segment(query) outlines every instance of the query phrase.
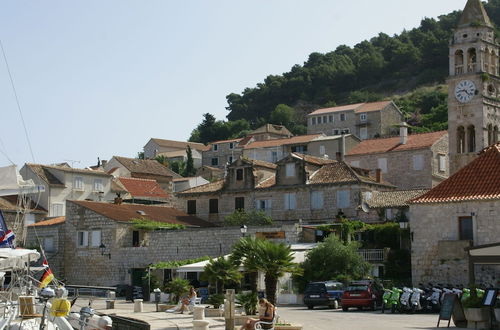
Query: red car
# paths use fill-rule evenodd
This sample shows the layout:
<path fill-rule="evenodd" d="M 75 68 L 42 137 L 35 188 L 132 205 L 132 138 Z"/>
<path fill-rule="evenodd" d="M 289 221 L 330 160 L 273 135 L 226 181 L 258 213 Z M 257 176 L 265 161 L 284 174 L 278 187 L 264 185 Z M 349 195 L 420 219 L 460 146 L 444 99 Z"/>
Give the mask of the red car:
<path fill-rule="evenodd" d="M 382 300 L 383 291 L 383 287 L 379 284 L 374 281 L 368 280 L 366 281 L 361 281 L 351 282 L 347 288 L 344 292 L 342 296 L 341 302 L 343 311 L 347 311 L 351 307 L 355 307 L 360 308 L 367 307 L 374 311 L 379 306 L 381 306 Z"/>

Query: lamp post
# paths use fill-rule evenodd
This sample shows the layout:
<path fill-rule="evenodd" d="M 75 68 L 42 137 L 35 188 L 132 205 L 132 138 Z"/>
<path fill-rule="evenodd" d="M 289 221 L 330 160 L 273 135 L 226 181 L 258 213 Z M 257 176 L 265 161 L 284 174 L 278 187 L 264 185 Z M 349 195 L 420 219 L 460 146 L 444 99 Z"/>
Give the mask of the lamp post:
<path fill-rule="evenodd" d="M 106 248 L 107 247 L 103 244 L 105 243 L 101 243 L 99 247 L 99 248 L 101 252 L 101 256 L 103 256 L 107 255 L 110 260 L 111 258 L 111 254 L 109 253 L 105 254 L 107 253 L 104 253 L 104 252 Z"/>
<path fill-rule="evenodd" d="M 247 228 L 248 229 L 246 225 L 242 225 L 240 228 L 240 231 L 242 235 L 242 237 L 246 237 L 245 236 L 247 232 Z"/>

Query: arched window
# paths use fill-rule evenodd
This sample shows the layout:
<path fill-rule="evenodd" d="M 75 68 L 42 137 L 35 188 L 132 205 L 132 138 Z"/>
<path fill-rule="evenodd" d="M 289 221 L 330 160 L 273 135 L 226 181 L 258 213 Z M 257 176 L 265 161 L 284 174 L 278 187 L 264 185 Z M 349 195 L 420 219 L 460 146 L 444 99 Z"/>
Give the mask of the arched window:
<path fill-rule="evenodd" d="M 486 55 L 489 55 L 489 61 L 488 59 L 489 64 L 489 68 L 488 72 L 491 74 L 496 74 L 495 56 L 494 51 L 492 50 Z"/>
<path fill-rule="evenodd" d="M 488 145 L 492 145 L 494 142 L 493 133 L 494 135 L 493 130 L 493 126 L 494 125 L 490 124 L 487 126 L 488 136 Z"/>
<path fill-rule="evenodd" d="M 455 74 L 463 74 L 464 72 L 463 68 L 464 62 L 464 54 L 462 50 L 457 50 L 455 53 Z"/>
<path fill-rule="evenodd" d="M 465 153 L 465 130 L 463 126 L 459 126 L 457 130 L 457 153 L 460 154 Z"/>
<path fill-rule="evenodd" d="M 476 148 L 476 141 L 475 132 L 475 128 L 472 124 L 471 126 L 469 126 L 467 130 L 468 140 L 468 152 L 475 152 Z"/>
<path fill-rule="evenodd" d="M 468 51 L 468 72 L 475 72 L 476 70 L 477 57 L 476 56 L 476 49 L 474 48 L 470 48 Z"/>
<path fill-rule="evenodd" d="M 497 143 L 499 141 L 498 138 L 499 130 L 498 126 L 495 126 L 493 130 L 493 143 Z"/>

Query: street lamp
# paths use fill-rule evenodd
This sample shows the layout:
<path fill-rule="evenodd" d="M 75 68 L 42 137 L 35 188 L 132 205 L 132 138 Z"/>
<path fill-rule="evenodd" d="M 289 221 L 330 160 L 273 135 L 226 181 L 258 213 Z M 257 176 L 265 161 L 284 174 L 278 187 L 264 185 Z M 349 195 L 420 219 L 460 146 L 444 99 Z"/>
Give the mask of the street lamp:
<path fill-rule="evenodd" d="M 403 249 L 403 235 L 402 231 L 408 229 L 409 227 L 409 223 L 408 219 L 404 218 L 399 221 L 400 231 L 400 249 Z"/>
<path fill-rule="evenodd" d="M 105 254 L 104 252 L 106 248 L 107 247 L 103 244 L 105 243 L 101 243 L 99 247 L 100 251 L 101 251 L 101 255 L 103 256 L 107 255 L 110 260 L 111 258 L 111 254 L 109 253 Z"/>
<path fill-rule="evenodd" d="M 242 235 L 242 237 L 246 237 L 245 236 L 247 232 L 247 228 L 248 229 L 246 225 L 242 225 L 240 228 L 240 231 Z"/>

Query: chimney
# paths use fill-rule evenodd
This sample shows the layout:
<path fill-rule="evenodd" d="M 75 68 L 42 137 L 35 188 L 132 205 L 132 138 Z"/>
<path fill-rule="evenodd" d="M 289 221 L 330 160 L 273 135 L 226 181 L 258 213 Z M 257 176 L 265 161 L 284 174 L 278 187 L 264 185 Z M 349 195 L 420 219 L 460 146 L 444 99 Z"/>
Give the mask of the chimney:
<path fill-rule="evenodd" d="M 107 164 L 107 160 L 101 160 L 101 166 L 103 167 Z"/>
<path fill-rule="evenodd" d="M 381 183 L 382 181 L 382 170 L 380 169 L 376 169 L 376 182 Z"/>
<path fill-rule="evenodd" d="M 345 132 L 343 129 L 341 132 L 341 138 L 339 141 L 339 152 L 336 153 L 336 157 L 337 161 L 345 161 Z"/>
<path fill-rule="evenodd" d="M 404 145 L 407 144 L 408 140 L 408 129 L 409 125 L 405 122 L 402 122 L 400 125 L 400 144 Z"/>

